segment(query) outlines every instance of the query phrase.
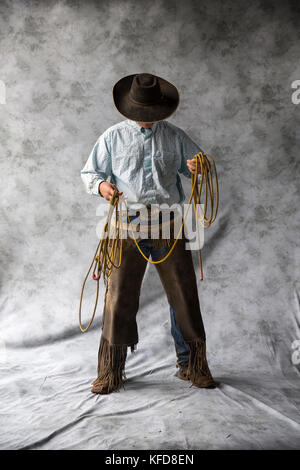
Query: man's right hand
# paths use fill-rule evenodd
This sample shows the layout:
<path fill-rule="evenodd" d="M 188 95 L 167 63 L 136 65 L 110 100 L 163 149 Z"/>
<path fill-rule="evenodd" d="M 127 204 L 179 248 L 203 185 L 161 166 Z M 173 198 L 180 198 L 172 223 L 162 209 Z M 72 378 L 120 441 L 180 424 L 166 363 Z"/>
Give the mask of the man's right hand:
<path fill-rule="evenodd" d="M 106 200 L 110 201 L 110 200 L 113 195 L 115 189 L 117 189 L 115 185 L 111 183 L 103 181 L 99 185 L 99 192 L 103 198 L 104 197 Z M 124 192 L 119 192 L 118 190 L 118 195 L 124 194 L 122 193 Z"/>

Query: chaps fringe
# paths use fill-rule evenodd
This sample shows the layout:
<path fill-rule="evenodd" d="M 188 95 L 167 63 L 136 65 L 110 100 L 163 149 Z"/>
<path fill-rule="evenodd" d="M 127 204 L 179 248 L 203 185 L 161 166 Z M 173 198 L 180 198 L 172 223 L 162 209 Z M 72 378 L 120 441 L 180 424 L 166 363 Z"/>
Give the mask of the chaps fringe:
<path fill-rule="evenodd" d="M 100 389 L 102 388 L 106 388 L 110 391 L 116 391 L 120 389 L 123 384 L 123 380 L 126 380 L 125 369 L 125 365 L 127 354 L 127 345 L 109 345 L 108 341 L 101 336 L 98 357 L 98 377 L 93 383 L 93 385 Z M 131 346 L 131 351 L 133 351 L 134 345 Z"/>
<path fill-rule="evenodd" d="M 212 380 L 212 376 L 207 363 L 206 354 L 206 341 L 203 339 L 197 339 L 187 343 L 190 349 L 190 353 L 189 362 L 188 366 L 187 373 L 190 379 L 193 382 L 198 380 L 196 379 L 204 376 Z"/>

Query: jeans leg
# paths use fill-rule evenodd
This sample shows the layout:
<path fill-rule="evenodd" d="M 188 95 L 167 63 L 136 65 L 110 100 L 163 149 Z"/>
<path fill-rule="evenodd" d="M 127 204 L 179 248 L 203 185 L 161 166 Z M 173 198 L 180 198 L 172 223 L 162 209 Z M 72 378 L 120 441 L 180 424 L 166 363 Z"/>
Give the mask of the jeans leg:
<path fill-rule="evenodd" d="M 139 241 L 138 244 L 141 250 L 148 259 L 150 257 L 151 249 L 151 240 L 149 239 L 143 239 Z M 139 250 L 136 247 L 137 251 Z"/>
<path fill-rule="evenodd" d="M 175 314 L 174 310 L 170 304 L 169 306 L 170 310 L 171 326 L 171 333 L 173 337 L 175 345 L 175 347 L 177 358 L 177 362 L 180 367 L 186 368 L 188 365 L 190 353 L 189 347 L 185 343 L 175 319 Z"/>

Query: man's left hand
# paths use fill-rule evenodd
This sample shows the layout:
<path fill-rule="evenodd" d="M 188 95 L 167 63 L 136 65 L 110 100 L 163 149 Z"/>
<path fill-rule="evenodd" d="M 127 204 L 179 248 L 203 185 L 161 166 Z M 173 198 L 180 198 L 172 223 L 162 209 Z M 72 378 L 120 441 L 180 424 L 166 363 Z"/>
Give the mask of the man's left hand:
<path fill-rule="evenodd" d="M 194 159 L 187 160 L 187 166 L 190 172 L 194 174 L 196 174 L 196 159 L 192 158 Z M 198 161 L 198 166 L 197 171 L 198 169 L 197 173 L 200 174 L 201 172 L 201 167 L 199 162 Z"/>

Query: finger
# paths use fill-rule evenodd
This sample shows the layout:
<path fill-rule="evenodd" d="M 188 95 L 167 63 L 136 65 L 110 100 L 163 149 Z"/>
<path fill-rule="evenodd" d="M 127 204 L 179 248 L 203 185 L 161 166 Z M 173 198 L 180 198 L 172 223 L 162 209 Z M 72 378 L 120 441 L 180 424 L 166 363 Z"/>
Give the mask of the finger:
<path fill-rule="evenodd" d="M 188 166 L 188 167 L 190 171 L 193 170 L 193 172 L 196 168 L 193 166 Z"/>
<path fill-rule="evenodd" d="M 119 194 L 123 194 L 123 192 L 120 192 L 116 186 L 114 185 L 112 185 L 114 190 L 117 190 L 118 195 Z"/>
<path fill-rule="evenodd" d="M 117 194 L 123 194 L 123 192 L 120 192 L 116 186 L 112 184 L 113 189 L 113 193 L 115 189 L 117 192 Z"/>

